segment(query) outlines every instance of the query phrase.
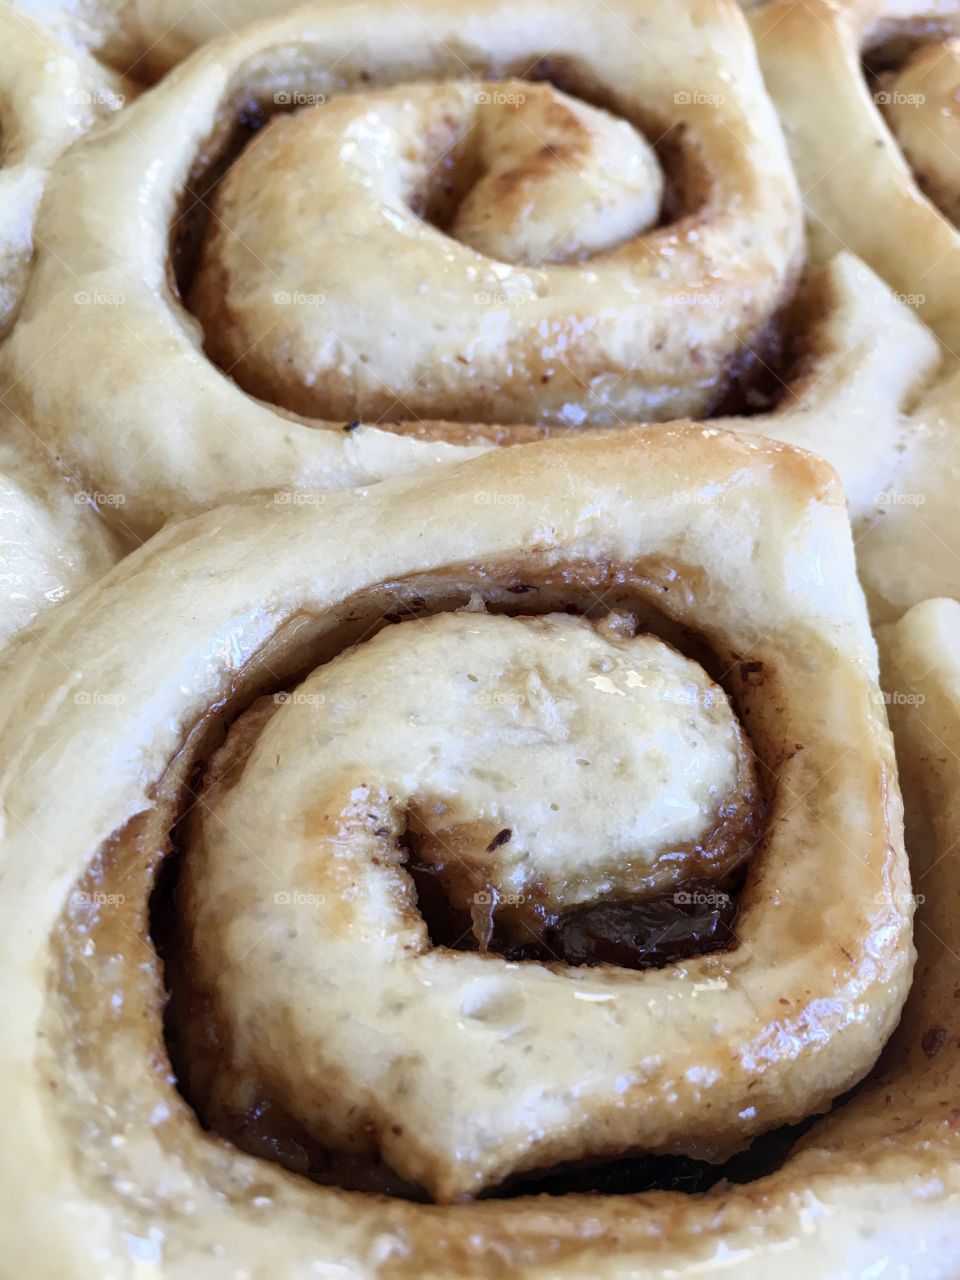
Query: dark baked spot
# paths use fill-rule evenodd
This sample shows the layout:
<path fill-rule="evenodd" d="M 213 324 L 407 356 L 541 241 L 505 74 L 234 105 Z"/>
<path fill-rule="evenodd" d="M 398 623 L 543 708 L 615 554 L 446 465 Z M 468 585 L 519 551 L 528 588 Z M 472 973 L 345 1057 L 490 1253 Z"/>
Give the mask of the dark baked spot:
<path fill-rule="evenodd" d="M 486 853 L 491 853 L 510 841 L 512 837 L 512 828 L 504 828 L 495 835 L 486 848 Z"/>
<path fill-rule="evenodd" d="M 946 1046 L 950 1039 L 950 1033 L 943 1026 L 932 1026 L 925 1031 L 921 1039 L 921 1047 L 927 1058 L 933 1058 Z"/>

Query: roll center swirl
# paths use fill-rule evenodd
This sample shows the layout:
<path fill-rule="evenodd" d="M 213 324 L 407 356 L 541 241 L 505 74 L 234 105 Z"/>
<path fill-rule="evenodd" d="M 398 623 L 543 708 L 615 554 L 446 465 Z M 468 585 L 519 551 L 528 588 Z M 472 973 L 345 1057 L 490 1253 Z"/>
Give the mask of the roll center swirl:
<path fill-rule="evenodd" d="M 217 190 L 188 304 L 202 323 L 208 354 L 251 394 L 308 418 L 400 423 L 424 420 L 482 424 L 596 425 L 702 415 L 721 399 L 736 366 L 763 347 L 772 316 L 792 287 L 797 264 L 799 212 L 794 193 L 775 181 L 761 190 L 751 169 L 729 172 L 729 129 L 702 117 L 694 128 L 646 113 L 677 158 L 671 202 L 665 200 L 665 176 L 653 147 L 634 124 L 540 82 L 475 80 L 407 85 L 340 96 L 273 118 L 235 160 Z M 683 205 L 673 222 L 658 223 L 667 203 Z M 680 94 L 669 110 L 684 110 Z"/>
<path fill-rule="evenodd" d="M 725 694 L 696 664 L 653 636 L 634 634 L 630 615 L 611 615 L 599 624 L 562 615 L 520 619 L 463 611 L 391 628 L 320 669 L 293 693 L 262 701 L 239 721 L 215 763 L 186 863 L 188 914 L 199 981 L 230 1051 L 213 1087 L 221 1106 L 238 1110 L 265 1093 L 298 1120 L 314 1140 L 347 1154 L 384 1154 L 395 1171 L 441 1199 L 473 1192 L 519 1163 L 532 1129 L 512 1109 L 527 1105 L 547 1132 L 558 1122 L 553 1103 L 527 1095 L 528 1056 L 554 1053 L 556 1034 L 532 1008 L 531 973 L 561 985 L 578 969 L 518 966 L 493 953 L 471 956 L 433 947 L 408 870 L 408 830 L 416 831 L 418 858 L 445 877 L 452 900 L 467 911 L 482 953 L 504 915 L 506 936 L 521 946 L 544 919 L 587 904 L 645 897 L 695 875 L 717 878 L 748 854 L 756 834 L 757 787 L 752 752 Z M 490 1108 L 484 1144 L 466 1154 L 463 1109 L 431 1103 L 438 1086 L 455 1091 L 456 1069 L 444 1050 L 437 1075 L 424 1047 L 450 1021 L 461 1028 L 451 1052 L 483 1064 L 476 1086 Z M 367 1029 L 375 1020 L 380 1048 L 372 1052 Z M 355 976 L 366 973 L 358 1003 Z"/>

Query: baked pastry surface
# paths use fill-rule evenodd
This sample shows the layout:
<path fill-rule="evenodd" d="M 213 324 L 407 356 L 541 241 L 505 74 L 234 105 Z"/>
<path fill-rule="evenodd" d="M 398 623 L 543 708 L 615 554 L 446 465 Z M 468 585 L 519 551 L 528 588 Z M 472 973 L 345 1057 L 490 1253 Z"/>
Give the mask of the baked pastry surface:
<path fill-rule="evenodd" d="M 124 126 L 101 133 L 65 158 L 47 203 L 25 313 L 3 355 L 16 409 L 86 483 L 127 494 L 124 519 L 145 535 L 173 515 L 260 487 L 338 487 L 428 468 L 501 440 L 528 439 L 549 429 L 697 415 L 716 409 L 741 368 L 744 344 L 762 358 L 772 318 L 793 293 L 803 254 L 799 195 L 745 23 L 736 9 L 696 0 L 669 9 L 620 1 L 604 14 L 586 15 L 577 2 L 528 14 L 481 2 L 465 30 L 460 10 L 438 0 L 415 15 L 395 10 L 376 18 L 364 6 L 317 4 L 202 48 L 125 112 Z M 216 169 L 237 142 L 238 123 L 303 106 L 265 126 L 211 195 Z M 170 235 L 194 222 L 212 206 L 195 279 Z M 510 87 L 511 72 L 546 77 L 552 70 L 607 111 L 538 84 Z M 459 210 L 463 240 L 441 233 L 445 185 L 470 189 Z M 77 290 L 104 299 L 95 325 L 77 323 Z M 370 172 L 349 136 L 360 127 L 374 139 Z M 578 207 L 577 240 L 563 244 L 561 208 Z M 289 165 L 288 181 L 264 184 L 260 166 Z M 658 196 L 667 166 L 671 209 Z M 58 361 L 40 358 L 58 333 Z M 578 174 L 587 154 L 595 182 Z M 73 394 L 82 369 L 84 396 Z"/>
<path fill-rule="evenodd" d="M 871 614 L 884 621 L 933 594 L 960 594 L 960 560 L 953 500 L 956 477 L 955 359 L 915 317 L 937 320 L 880 257 L 873 271 L 825 238 L 816 204 L 825 187 L 801 164 L 815 262 L 800 286 L 799 196 L 742 16 L 704 0 L 669 9 L 625 3 L 595 23 L 572 4 L 560 43 L 546 54 L 539 23 L 478 3 L 465 46 L 457 15 L 438 3 L 428 14 L 372 20 L 367 8 L 329 3 L 306 8 L 203 47 L 124 113 L 116 128 L 77 147 L 60 165 L 46 209 L 26 313 L 0 357 L 8 404 L 58 459 L 78 489 L 116 496 L 101 511 L 125 536 L 151 534 L 165 519 L 257 488 L 319 491 L 427 469 L 513 442 L 693 412 L 738 430 L 808 447 L 834 464 L 845 482 Z M 768 65 L 796 14 L 754 35 Z M 905 102 L 872 103 L 858 62 L 856 87 L 883 132 L 882 111 L 913 111 Z M 795 73 L 769 74 L 782 99 Z M 907 236 L 916 255 L 930 242 L 920 230 Z M 350 137 L 360 128 L 369 147 L 360 151 Z M 802 145 L 787 113 L 790 146 Z"/>
<path fill-rule="evenodd" d="M 33 250 L 33 224 L 50 168 L 59 156 L 94 124 L 117 111 L 136 90 L 134 85 L 104 68 L 81 51 L 65 47 L 43 26 L 5 3 L 0 6 L 0 125 L 3 135 L 3 167 L 0 173 L 0 338 L 10 329 L 24 291 Z"/>
<path fill-rule="evenodd" d="M 122 545 L 98 516 L 99 504 L 107 495 L 85 492 L 67 482 L 22 425 L 0 412 L 0 599 L 0 649 L 70 594 L 99 579 L 120 558 Z"/>
<path fill-rule="evenodd" d="M 960 13 L 955 3 L 927 3 L 923 0 L 803 0 L 781 0 L 758 8 L 751 21 L 767 85 L 782 120 L 808 211 L 812 250 L 821 260 L 842 248 L 856 253 L 908 300 L 952 351 L 960 349 L 960 323 L 955 302 L 960 269 L 960 234 L 951 219 L 960 185 L 956 154 L 949 149 L 960 86 L 955 41 L 960 32 Z"/>
<path fill-rule="evenodd" d="M 958 0 L 717 0 L 424 4 L 223 0 L 29 0 L 30 12 L 0 3 L 4 186 L 0 231 L 0 1074 L 8 1104 L 0 1189 L 0 1272 L 40 1280 L 289 1278 L 551 1280 L 717 1277 L 956 1280 L 960 1246 L 957 903 L 958 603 L 960 574 L 956 245 Z"/>
<path fill-rule="evenodd" d="M 505 1259 L 525 1274 L 650 1273 L 663 1265 L 702 1266 L 721 1238 L 759 1267 L 779 1235 L 799 1231 L 804 1196 L 823 1196 L 824 1241 L 862 1257 L 842 1207 L 863 1202 L 871 1222 L 890 1185 L 904 1197 L 904 1160 L 927 1183 L 930 1166 L 895 1147 L 859 1181 L 860 1148 L 797 1155 L 771 1180 L 715 1198 L 658 1196 L 433 1207 L 313 1186 L 204 1134 L 173 1085 L 160 1020 L 163 984 L 148 932 L 146 902 L 188 779 L 227 710 L 324 658 L 320 673 L 275 702 L 251 755 L 242 753 L 205 803 L 195 896 L 225 839 L 244 836 L 222 805 L 250 804 L 266 823 L 262 768 L 324 803 L 295 749 L 298 724 L 312 739 L 317 702 L 367 661 L 388 681 L 390 646 L 429 644 L 436 627 L 475 628 L 478 660 L 491 644 L 580 637 L 565 661 L 634 650 L 621 615 L 628 610 L 677 641 L 691 630 L 701 637 L 756 754 L 771 806 L 762 839 L 749 858 L 734 947 L 644 972 L 550 964 L 430 947 L 415 959 L 389 956 L 403 872 L 354 855 L 348 818 L 333 879 L 311 880 L 326 861 L 305 848 L 263 893 L 249 882 L 274 856 L 248 828 L 251 863 L 237 862 L 233 905 L 216 923 L 201 906 L 192 946 L 218 948 L 242 969 L 256 902 L 264 912 L 263 979 L 309 957 L 295 939 L 313 927 L 329 958 L 347 946 L 322 1009 L 333 1020 L 339 982 L 360 1001 L 392 972 L 440 984 L 383 1025 L 383 1035 L 415 1035 L 435 1009 L 448 1029 L 407 1084 L 434 1102 L 415 1131 L 379 1133 L 387 1153 L 446 1197 L 478 1185 L 467 1153 L 452 1166 L 412 1157 L 455 1120 L 483 1133 L 483 1086 L 469 1082 L 483 1043 L 503 1044 L 517 1016 L 536 1054 L 576 992 L 578 1053 L 598 1055 L 586 1092 L 556 1054 L 545 1053 L 536 1079 L 557 1082 L 537 1140 L 546 1159 L 639 1140 L 664 1150 L 743 1140 L 784 1114 L 818 1110 L 865 1072 L 895 1024 L 911 971 L 909 895 L 892 754 L 840 488 L 830 469 L 806 454 L 709 430 L 667 427 L 518 448 L 473 461 L 424 485 L 400 480 L 312 505 L 251 501 L 172 527 L 49 620 L 47 651 L 70 650 L 77 676 L 41 652 L 15 669 L 3 743 L 11 767 L 4 795 L 9 855 L 4 864 L 4 1078 L 12 1083 L 9 1150 L 31 1154 L 5 1189 L 31 1275 L 81 1275 L 85 1257 L 121 1261 L 133 1240 L 151 1242 L 164 1275 L 218 1273 L 221 1258 L 302 1274 L 336 1261 L 363 1274 L 488 1274 Z M 525 1096 L 523 1076 L 499 1085 L 507 1110 L 489 1112 L 507 1145 L 476 1156 L 483 1180 L 537 1161 L 511 1138 L 509 1103 Z M 730 781 L 731 712 L 723 710 L 698 757 Z M 660 640 L 642 642 L 663 679 L 689 681 L 684 664 Z M 472 1046 L 457 1068 L 444 1000 L 458 1000 Z M 935 1209 L 908 1196 L 909 1208 L 870 1245 L 878 1248 Z M 581 620 L 537 618 L 574 602 L 607 620 L 607 638 Z M 241 1050 L 217 1016 L 223 1040 L 205 1068 L 227 1072 Z M 291 1071 L 310 1002 L 282 1021 Z M 348 1056 L 327 1068 L 365 1092 L 377 1059 L 351 1071 Z M 512 963 L 510 989 L 531 998 L 522 1013 L 498 1001 L 496 986 Z M 652 1000 L 676 1009 L 657 1025 L 655 1059 L 643 1027 Z M 509 841 L 470 846 L 494 868 L 507 865 Z M 98 762 L 98 786 L 76 785 L 79 751 Z M 389 602 L 409 621 L 370 639 Z M 59 779 L 73 779 L 69 807 L 45 803 Z M 278 810 L 297 839 L 297 807 L 277 794 Z M 371 894 L 351 894 L 351 870 L 364 867 Z M 443 974 L 456 967 L 467 982 L 445 991 Z M 253 1047 L 272 1053 L 278 1041 L 266 1028 Z M 355 839 L 390 843 L 360 822 Z M 711 1100 L 727 1133 L 710 1135 Z M 667 782 L 679 798 L 689 767 Z M 369 942 L 349 961 L 349 948 L 370 929 Z M 625 1091 L 617 1082 L 625 1067 L 637 1076 Z"/>

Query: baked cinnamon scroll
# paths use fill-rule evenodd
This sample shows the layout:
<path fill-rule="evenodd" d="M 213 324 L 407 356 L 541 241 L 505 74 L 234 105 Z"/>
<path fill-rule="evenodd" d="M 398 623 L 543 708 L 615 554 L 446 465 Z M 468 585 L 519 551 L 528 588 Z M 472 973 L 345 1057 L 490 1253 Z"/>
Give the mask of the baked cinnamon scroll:
<path fill-rule="evenodd" d="M 3 355 L 7 404 L 60 460 L 75 489 L 112 496 L 104 516 L 143 537 L 169 517 L 256 488 L 317 491 L 420 470 L 530 438 L 685 414 L 814 450 L 840 470 L 855 527 L 860 570 L 874 616 L 888 620 L 929 595 L 960 593 L 953 500 L 956 416 L 951 370 L 912 305 L 845 252 L 804 273 L 798 194 L 742 15 L 704 2 L 670 9 L 625 1 L 597 24 L 571 9 L 558 47 L 537 41 L 526 18 L 508 22 L 479 5 L 464 49 L 456 16 L 439 6 L 421 19 L 396 14 L 374 34 L 358 9 L 326 3 L 204 48 L 126 112 L 114 131 L 78 147 L 61 164 L 46 208 L 30 302 Z M 644 50 L 679 48 L 653 75 Z M 643 41 L 621 38 L 639 24 Z M 553 33 L 563 14 L 542 21 Z"/>
<path fill-rule="evenodd" d="M 960 74 L 960 11 L 954 3 L 926 3 L 922 0 L 777 0 L 752 14 L 753 29 L 768 88 L 782 120 L 807 207 L 812 249 L 821 259 L 843 248 L 858 254 L 902 296 L 953 351 L 960 345 L 960 322 L 955 301 L 960 275 L 960 235 L 956 223 L 960 184 L 958 154 Z"/>
<path fill-rule="evenodd" d="M 782 136 L 762 84 L 747 24 L 735 8 L 694 0 L 670 7 L 627 0 L 590 15 L 571 0 L 512 14 L 479 2 L 469 13 L 435 0 L 425 8 L 376 15 L 348 3 L 317 4 L 203 47 L 127 110 L 122 125 L 66 156 L 44 209 L 37 265 L 24 314 L 4 354 L 13 404 L 84 482 L 126 494 L 125 518 L 146 534 L 170 516 L 260 487 L 338 487 L 418 470 L 489 447 L 575 428 L 709 415 L 761 374 L 778 314 L 794 293 L 803 255 L 800 199 Z M 77 291 L 104 299 L 93 324 L 77 324 Z M 58 334 L 57 361 L 43 360 L 52 333 Z"/>
<path fill-rule="evenodd" d="M 672 426 L 515 447 L 424 478 L 296 502 L 254 498 L 169 527 L 48 621 L 44 651 L 13 666 L 3 688 L 2 1074 L 9 1103 L 3 1188 L 12 1265 L 39 1279 L 149 1267 L 160 1276 L 220 1276 L 240 1266 L 279 1274 L 596 1276 L 712 1273 L 734 1251 L 760 1276 L 785 1238 L 804 1256 L 874 1260 L 902 1228 L 953 1229 L 931 1187 L 932 1159 L 893 1137 L 861 1179 L 859 1145 L 806 1150 L 762 1182 L 703 1195 L 524 1197 L 524 1177 L 653 1152 L 718 1161 L 772 1126 L 813 1116 L 866 1075 L 897 1023 L 912 971 L 910 896 L 894 762 L 841 491 L 833 471 L 810 454 L 709 429 Z M 887 1180 L 909 1209 L 866 1235 Z"/>

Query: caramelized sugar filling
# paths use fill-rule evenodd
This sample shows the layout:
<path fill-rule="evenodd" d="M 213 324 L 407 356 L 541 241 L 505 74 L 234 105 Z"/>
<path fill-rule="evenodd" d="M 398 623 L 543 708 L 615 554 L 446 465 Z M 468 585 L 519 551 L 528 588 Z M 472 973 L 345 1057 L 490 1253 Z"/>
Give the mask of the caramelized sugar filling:
<path fill-rule="evenodd" d="M 743 884 L 743 872 L 715 881 L 693 879 L 652 898 L 607 901 L 558 910 L 539 900 L 520 907 L 502 901 L 492 885 L 478 890 L 467 907 L 451 893 L 443 864 L 422 860 L 417 853 L 418 838 L 408 831 L 405 836 L 408 852 L 405 866 L 416 887 L 418 906 L 433 945 L 455 950 L 497 953 L 512 961 L 532 961 L 576 966 L 611 965 L 634 970 L 658 968 L 683 959 L 734 946 L 738 896 Z"/>
<path fill-rule="evenodd" d="M 871 83 L 885 73 L 901 70 L 911 56 L 926 44 L 951 37 L 952 31 L 948 25 L 931 18 L 927 20 L 912 20 L 888 19 L 874 25 L 868 33 L 865 45 L 861 52 L 861 61 L 864 73 Z"/>

